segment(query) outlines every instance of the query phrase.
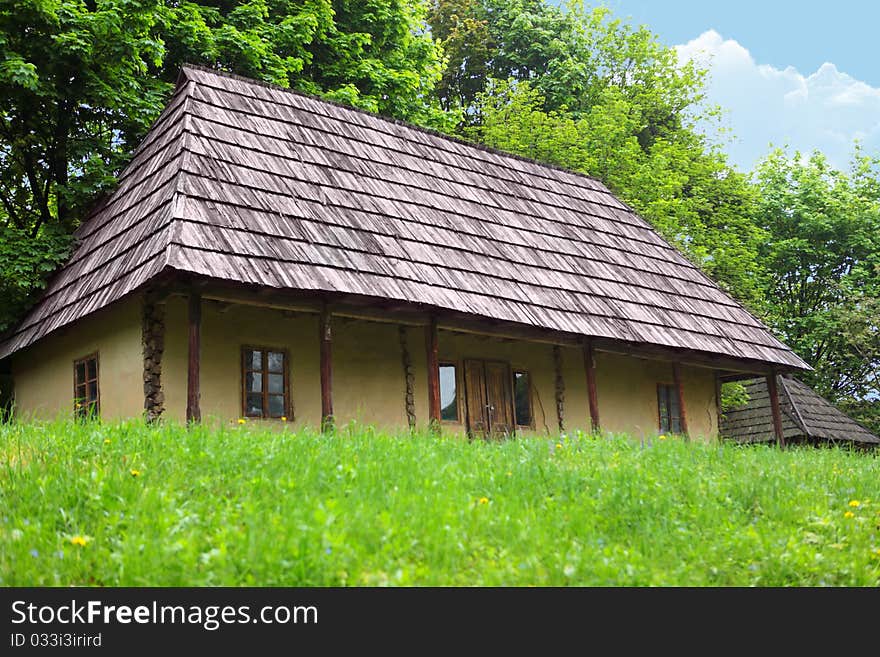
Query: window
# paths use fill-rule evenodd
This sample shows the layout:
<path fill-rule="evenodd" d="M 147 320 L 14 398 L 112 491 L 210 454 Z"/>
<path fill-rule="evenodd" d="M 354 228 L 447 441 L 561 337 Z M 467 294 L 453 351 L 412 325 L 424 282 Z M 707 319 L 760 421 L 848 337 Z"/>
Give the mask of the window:
<path fill-rule="evenodd" d="M 243 351 L 243 398 L 244 415 L 250 417 L 280 418 L 289 416 L 288 357 L 286 351 L 274 349 L 245 347 Z"/>
<path fill-rule="evenodd" d="M 515 420 L 517 425 L 523 427 L 531 427 L 533 419 L 532 415 L 530 375 L 525 371 L 514 371 L 513 375 L 514 391 L 514 400 Z"/>
<path fill-rule="evenodd" d="M 457 398 L 457 376 L 456 365 L 451 363 L 440 363 L 439 368 L 440 390 L 441 421 L 460 422 Z"/>
<path fill-rule="evenodd" d="M 660 432 L 681 433 L 681 425 L 678 394 L 674 385 L 664 384 L 658 384 L 658 394 L 659 428 Z"/>
<path fill-rule="evenodd" d="M 77 418 L 98 417 L 100 410 L 98 379 L 98 354 L 96 353 L 74 361 L 74 405 L 75 415 Z"/>

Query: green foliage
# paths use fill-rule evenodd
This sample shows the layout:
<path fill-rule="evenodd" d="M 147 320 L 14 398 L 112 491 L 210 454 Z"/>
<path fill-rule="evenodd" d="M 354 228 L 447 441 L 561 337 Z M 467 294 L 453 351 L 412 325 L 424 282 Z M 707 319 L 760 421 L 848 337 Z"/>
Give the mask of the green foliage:
<path fill-rule="evenodd" d="M 749 402 L 749 396 L 743 384 L 736 382 L 729 382 L 722 384 L 722 398 L 721 405 L 723 413 L 731 409 L 738 407 L 743 406 Z"/>
<path fill-rule="evenodd" d="M 778 334 L 817 370 L 804 378 L 831 400 L 851 400 L 856 403 L 876 403 L 880 394 L 880 160 L 870 158 L 856 151 L 850 173 L 834 170 L 821 153 L 814 153 L 808 158 L 774 149 L 757 167 L 754 181 L 760 193 L 756 220 L 768 237 L 760 243 L 759 256 L 767 272 L 765 296 L 769 300 L 767 318 Z"/>
<path fill-rule="evenodd" d="M 876 495 L 880 461 L 867 455 L 834 449 L 717 446 L 668 439 L 644 446 L 621 438 L 537 438 L 487 442 L 425 436 L 385 436 L 364 428 L 344 428 L 335 436 L 244 427 L 224 428 L 56 423 L 0 426 L 0 577 L 2 586 L 247 585 L 313 586 L 350 585 L 870 586 L 880 585 L 880 536 Z"/>
<path fill-rule="evenodd" d="M 0 329 L 13 323 L 23 312 L 34 290 L 42 289 L 48 276 L 66 260 L 72 238 L 54 225 L 42 226 L 34 237 L 27 231 L 11 225 L 0 225 L 0 300 Z"/>
<path fill-rule="evenodd" d="M 437 43 L 425 29 L 426 6 L 423 0 L 367 0 L 356 2 L 337 0 L 252 0 L 248 2 L 197 2 L 169 3 L 163 35 L 168 47 L 163 69 L 164 79 L 173 80 L 182 63 L 199 63 L 270 82 L 416 123 L 444 128 L 455 123 L 440 108 L 433 95 L 434 85 L 441 77 L 441 55 Z"/>
<path fill-rule="evenodd" d="M 446 129 L 456 122 L 441 111 L 431 92 L 441 73 L 440 49 L 424 27 L 426 7 L 421 0 L 370 0 L 362 2 L 319 0 L 276 0 L 181 2 L 154 0 L 33 0 L 0 4 L 0 225 L 3 251 L 14 258 L 0 267 L 0 332 L 19 316 L 29 296 L 44 284 L 45 275 L 63 260 L 71 243 L 69 236 L 101 193 L 113 187 L 116 176 L 163 107 L 183 62 L 198 63 L 313 93 L 395 117 Z"/>

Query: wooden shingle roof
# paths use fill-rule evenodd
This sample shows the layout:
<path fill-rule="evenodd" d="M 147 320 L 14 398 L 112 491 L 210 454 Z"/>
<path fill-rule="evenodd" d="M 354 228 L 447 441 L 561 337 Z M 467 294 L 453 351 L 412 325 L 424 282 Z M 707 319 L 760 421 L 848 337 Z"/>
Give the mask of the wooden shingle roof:
<path fill-rule="evenodd" d="M 166 269 L 269 287 L 379 297 L 576 334 L 687 349 L 766 362 L 788 368 L 808 368 L 804 362 L 596 179 L 476 146 L 371 114 L 238 77 L 187 67 L 182 70 L 175 94 L 120 177 L 118 189 L 80 226 L 76 251 L 23 321 L 0 347 L 0 358 L 25 347 L 42 337 L 129 294 Z"/>
<path fill-rule="evenodd" d="M 846 415 L 808 386 L 794 378 L 777 376 L 784 437 L 788 440 L 806 438 L 816 440 L 853 442 L 863 444 L 880 444 L 880 439 L 850 417 Z M 727 411 L 721 421 L 721 435 L 742 442 L 766 442 L 775 440 L 768 392 L 765 378 L 759 378 L 743 382 L 749 397 L 749 403 Z"/>

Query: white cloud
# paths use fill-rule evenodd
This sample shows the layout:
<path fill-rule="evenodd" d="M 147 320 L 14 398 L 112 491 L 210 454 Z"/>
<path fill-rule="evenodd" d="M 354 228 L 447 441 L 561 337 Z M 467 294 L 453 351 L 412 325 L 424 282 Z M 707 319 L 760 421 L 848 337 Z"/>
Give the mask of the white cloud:
<path fill-rule="evenodd" d="M 854 140 L 859 139 L 869 153 L 880 153 L 880 90 L 839 71 L 834 64 L 826 62 L 813 74 L 805 76 L 792 67 L 781 69 L 756 62 L 748 50 L 735 40 L 725 39 L 716 31 L 710 30 L 684 45 L 675 46 L 681 61 L 693 59 L 711 71 L 707 86 L 708 101 L 726 109 L 726 123 L 737 139 L 725 148 L 734 163 L 744 170 L 750 169 L 757 159 L 765 155 L 771 142 L 777 146 L 789 145 L 794 150 L 809 152 L 815 149 L 822 150 L 833 164 L 841 169 L 848 166 Z"/>

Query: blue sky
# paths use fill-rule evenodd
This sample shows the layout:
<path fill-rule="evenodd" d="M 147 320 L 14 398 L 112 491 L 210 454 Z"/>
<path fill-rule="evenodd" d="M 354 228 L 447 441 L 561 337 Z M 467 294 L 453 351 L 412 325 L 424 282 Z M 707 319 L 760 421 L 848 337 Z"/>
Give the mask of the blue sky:
<path fill-rule="evenodd" d="M 602 0 L 590 4 L 603 4 L 611 8 L 616 18 L 630 18 L 634 24 L 646 24 L 665 44 L 676 47 L 681 58 L 694 58 L 709 68 L 708 100 L 726 109 L 724 122 L 736 139 L 724 146 L 734 164 L 743 170 L 751 169 L 756 160 L 766 153 L 770 143 L 806 152 L 816 149 L 824 151 L 835 166 L 847 167 L 854 139 L 858 138 L 868 152 L 880 155 L 880 0 L 839 0 L 832 2 L 777 0 L 652 0 Z"/>

